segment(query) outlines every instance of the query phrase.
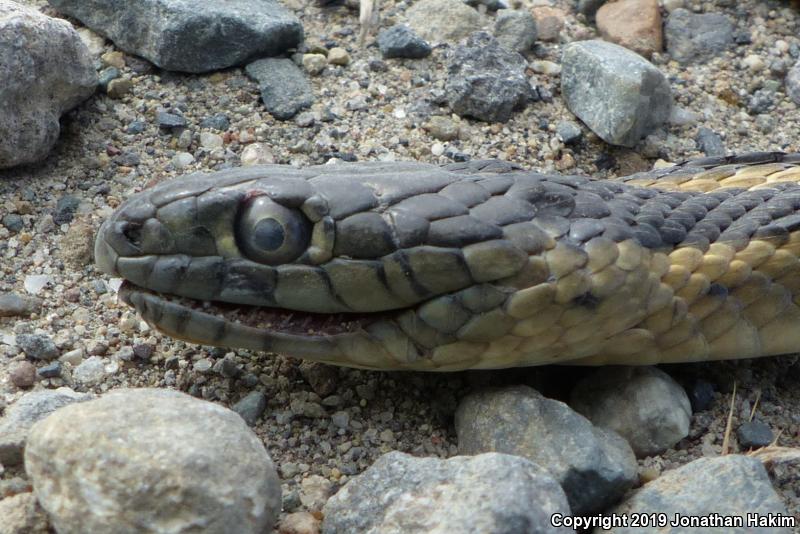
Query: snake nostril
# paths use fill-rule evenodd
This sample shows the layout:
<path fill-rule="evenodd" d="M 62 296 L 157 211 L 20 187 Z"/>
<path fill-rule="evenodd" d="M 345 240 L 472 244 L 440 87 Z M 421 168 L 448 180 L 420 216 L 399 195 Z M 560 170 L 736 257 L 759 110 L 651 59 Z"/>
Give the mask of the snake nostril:
<path fill-rule="evenodd" d="M 122 230 L 123 235 L 128 239 L 131 244 L 138 247 L 141 245 L 142 233 L 142 225 L 139 223 L 134 223 L 130 222 L 125 224 Z"/>

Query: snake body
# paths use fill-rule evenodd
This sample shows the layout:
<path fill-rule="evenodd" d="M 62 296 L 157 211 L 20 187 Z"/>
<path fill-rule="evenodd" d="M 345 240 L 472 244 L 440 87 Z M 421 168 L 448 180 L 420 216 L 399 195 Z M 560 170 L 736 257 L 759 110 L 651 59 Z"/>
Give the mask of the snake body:
<path fill-rule="evenodd" d="M 540 174 L 500 161 L 478 161 L 441 167 L 416 163 L 360 163 L 299 168 L 275 165 L 226 170 L 164 182 L 131 197 L 100 227 L 95 246 L 96 261 L 101 270 L 127 279 L 119 294 L 150 323 L 170 336 L 202 344 L 265 350 L 335 364 L 374 369 L 454 370 L 548 364 L 646 364 L 754 357 L 800 351 L 800 154 L 758 153 L 697 160 L 615 180 Z"/>

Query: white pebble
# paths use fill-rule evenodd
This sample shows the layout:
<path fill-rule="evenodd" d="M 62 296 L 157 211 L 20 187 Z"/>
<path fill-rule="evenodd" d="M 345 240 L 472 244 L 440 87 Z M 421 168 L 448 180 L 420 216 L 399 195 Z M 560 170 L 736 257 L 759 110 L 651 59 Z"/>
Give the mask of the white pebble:
<path fill-rule="evenodd" d="M 750 54 L 743 59 L 743 62 L 746 67 L 752 71 L 757 72 L 763 70 L 765 66 L 765 64 L 761 57 L 755 54 Z"/>
<path fill-rule="evenodd" d="M 543 74 L 548 75 L 557 75 L 561 73 L 562 66 L 557 63 L 545 60 L 536 60 L 531 62 L 530 63 L 530 67 L 534 72 Z"/>
<path fill-rule="evenodd" d="M 172 162 L 173 166 L 177 169 L 182 169 L 194 162 L 194 158 L 192 154 L 185 152 L 179 152 L 172 158 Z"/>
<path fill-rule="evenodd" d="M 219 135 L 209 132 L 202 132 L 200 135 L 200 143 L 202 147 L 209 149 L 218 148 L 223 146 L 223 138 Z"/>
<path fill-rule="evenodd" d="M 53 279 L 52 276 L 46 275 L 30 275 L 25 277 L 24 288 L 29 294 L 38 295 L 44 288 L 53 283 Z"/>
<path fill-rule="evenodd" d="M 431 153 L 435 156 L 441 156 L 444 152 L 444 146 L 440 143 L 434 143 L 431 147 Z"/>
<path fill-rule="evenodd" d="M 259 143 L 254 143 L 246 146 L 243 150 L 241 156 L 241 162 L 243 166 L 274 163 L 274 156 L 265 144 Z"/>

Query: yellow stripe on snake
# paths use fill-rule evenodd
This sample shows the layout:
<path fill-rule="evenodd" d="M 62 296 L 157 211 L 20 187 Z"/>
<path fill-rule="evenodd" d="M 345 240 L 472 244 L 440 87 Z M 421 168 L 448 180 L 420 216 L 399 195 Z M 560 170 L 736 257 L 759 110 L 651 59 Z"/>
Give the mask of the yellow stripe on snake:
<path fill-rule="evenodd" d="M 550 364 L 648 364 L 766 356 L 800 351 L 800 154 L 756 153 L 689 161 L 670 168 L 612 180 L 541 174 L 498 161 L 479 161 L 440 167 L 415 163 L 362 163 L 327 165 L 302 169 L 273 165 L 196 174 L 157 185 L 128 199 L 100 229 L 95 246 L 96 262 L 102 271 L 127 279 L 119 294 L 151 324 L 170 336 L 202 344 L 265 350 L 334 364 L 375 369 L 457 370 Z"/>

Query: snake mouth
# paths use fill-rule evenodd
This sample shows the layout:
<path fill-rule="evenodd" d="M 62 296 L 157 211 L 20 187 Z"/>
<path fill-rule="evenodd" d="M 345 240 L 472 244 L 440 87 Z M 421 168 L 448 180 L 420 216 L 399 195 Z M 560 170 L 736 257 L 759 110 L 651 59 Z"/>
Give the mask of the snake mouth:
<path fill-rule="evenodd" d="M 249 305 L 199 300 L 156 292 L 124 280 L 118 291 L 119 298 L 128 305 L 134 308 L 148 324 L 167 335 L 196 344 L 226 347 L 237 347 L 311 357 L 321 361 L 334 360 L 339 357 L 341 349 L 355 338 L 367 336 L 371 326 L 394 317 L 397 312 L 353 313 L 341 313 L 323 314 Z"/>

